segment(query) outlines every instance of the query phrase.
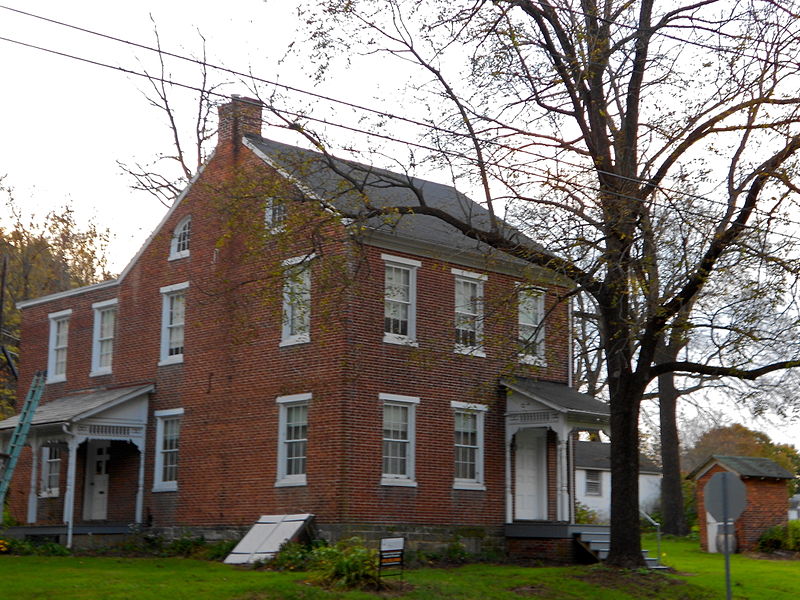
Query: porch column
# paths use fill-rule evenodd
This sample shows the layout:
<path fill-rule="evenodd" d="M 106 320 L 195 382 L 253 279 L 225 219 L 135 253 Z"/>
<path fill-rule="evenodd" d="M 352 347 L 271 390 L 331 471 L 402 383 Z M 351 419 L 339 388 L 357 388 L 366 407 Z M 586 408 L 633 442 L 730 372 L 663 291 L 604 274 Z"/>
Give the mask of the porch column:
<path fill-rule="evenodd" d="M 564 429 L 558 432 L 557 451 L 557 481 L 558 491 L 557 514 L 557 520 L 562 521 L 569 521 L 570 516 L 569 503 L 569 499 L 567 459 L 567 445 L 568 435 Z"/>
<path fill-rule="evenodd" d="M 136 497 L 135 508 L 135 523 L 140 524 L 143 522 L 143 506 L 144 486 L 145 464 L 145 439 L 132 442 L 139 448 L 140 456 Z"/>
<path fill-rule="evenodd" d="M 505 484 L 506 506 L 506 523 L 512 523 L 513 519 L 514 511 L 512 489 L 512 476 L 511 453 L 511 446 L 514 433 L 506 423 L 505 446 Z"/>
<path fill-rule="evenodd" d="M 68 440 L 68 463 L 66 487 L 65 491 L 63 520 L 67 525 L 67 547 L 71 549 L 72 545 L 74 515 L 74 502 L 76 471 L 76 457 L 79 441 L 75 436 L 70 436 Z"/>
<path fill-rule="evenodd" d="M 31 524 L 35 523 L 37 519 L 38 507 L 38 493 L 37 489 L 40 443 L 37 437 L 33 437 L 30 441 L 31 455 L 31 473 L 28 498 L 27 511 L 27 522 Z"/>

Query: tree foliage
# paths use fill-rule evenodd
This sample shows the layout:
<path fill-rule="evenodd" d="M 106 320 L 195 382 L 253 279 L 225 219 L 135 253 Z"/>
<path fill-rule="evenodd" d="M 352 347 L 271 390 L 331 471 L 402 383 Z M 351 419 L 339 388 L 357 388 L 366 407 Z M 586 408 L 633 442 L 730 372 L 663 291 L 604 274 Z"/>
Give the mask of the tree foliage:
<path fill-rule="evenodd" d="M 94 223 L 89 223 L 84 230 L 78 224 L 73 210 L 67 204 L 60 210 L 50 212 L 42 219 L 23 213 L 10 188 L 0 185 L 0 191 L 6 195 L 6 211 L 9 216 L 8 221 L 0 225 L 0 262 L 7 260 L 6 283 L 3 311 L 2 343 L 13 357 L 17 354 L 20 341 L 20 314 L 15 305 L 21 301 L 94 283 L 109 278 L 104 251 L 108 241 L 108 233 L 98 229 Z M 15 400 L 16 386 L 8 367 L 0 370 L 0 412 L 9 413 Z M 5 368 L 5 358 L 0 358 Z"/>

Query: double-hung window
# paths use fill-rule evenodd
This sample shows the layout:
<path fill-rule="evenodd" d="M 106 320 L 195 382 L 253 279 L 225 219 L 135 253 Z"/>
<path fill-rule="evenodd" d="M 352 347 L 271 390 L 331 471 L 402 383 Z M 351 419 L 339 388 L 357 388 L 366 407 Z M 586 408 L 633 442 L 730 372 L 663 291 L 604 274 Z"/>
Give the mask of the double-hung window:
<path fill-rule="evenodd" d="M 598 470 L 585 470 L 585 495 L 600 496 L 602 495 L 602 471 Z"/>
<path fill-rule="evenodd" d="M 100 302 L 92 304 L 94 315 L 92 352 L 92 363 L 90 376 L 107 374 L 112 372 L 112 366 L 117 308 L 117 299 Z"/>
<path fill-rule="evenodd" d="M 455 276 L 455 352 L 477 356 L 485 356 L 483 337 L 483 308 L 484 286 L 487 276 L 458 269 L 450 269 Z"/>
<path fill-rule="evenodd" d="M 283 262 L 284 270 L 281 346 L 310 342 L 311 298 L 311 279 L 310 266 L 306 263 L 314 256 L 308 256 L 289 259 Z"/>
<path fill-rule="evenodd" d="M 61 462 L 61 448 L 57 446 L 45 446 L 41 448 L 41 486 L 40 497 L 58 497 L 59 493 Z"/>
<path fill-rule="evenodd" d="M 47 383 L 53 383 L 66 381 L 67 373 L 68 343 L 70 318 L 72 309 L 66 310 L 48 314 L 50 324 L 49 337 L 48 368 Z"/>
<path fill-rule="evenodd" d="M 191 216 L 187 216 L 179 222 L 175 229 L 171 240 L 169 260 L 173 260 L 188 257 L 190 253 L 191 225 Z"/>
<path fill-rule="evenodd" d="M 162 295 L 162 317 L 160 365 L 165 365 L 183 362 L 184 352 L 185 313 L 186 293 L 190 282 L 184 282 L 159 289 Z"/>
<path fill-rule="evenodd" d="M 451 401 L 454 417 L 454 481 L 453 488 L 458 489 L 472 489 L 485 490 L 483 471 L 484 457 L 484 417 L 487 410 L 487 405 Z"/>
<path fill-rule="evenodd" d="M 380 394 L 379 399 L 382 404 L 383 435 L 382 440 L 382 485 L 416 486 L 415 475 L 415 411 L 420 398 L 391 394 Z"/>
<path fill-rule="evenodd" d="M 384 313 L 384 342 L 413 345 L 416 343 L 416 271 L 421 265 L 420 261 L 382 254 L 382 258 L 385 262 Z"/>
<path fill-rule="evenodd" d="M 518 291 L 518 329 L 519 333 L 518 340 L 520 362 L 527 364 L 536 364 L 544 366 L 545 356 L 544 295 L 544 290 L 535 288 L 521 287 Z"/>
<path fill-rule="evenodd" d="M 312 394 L 306 393 L 278 397 L 276 401 L 279 406 L 279 426 L 278 469 L 276 487 L 306 485 L 307 446 L 308 438 L 308 409 Z"/>
<path fill-rule="evenodd" d="M 180 408 L 156 411 L 154 415 L 156 419 L 156 449 L 153 492 L 174 491 L 178 490 L 178 468 L 181 421 L 184 410 Z"/>

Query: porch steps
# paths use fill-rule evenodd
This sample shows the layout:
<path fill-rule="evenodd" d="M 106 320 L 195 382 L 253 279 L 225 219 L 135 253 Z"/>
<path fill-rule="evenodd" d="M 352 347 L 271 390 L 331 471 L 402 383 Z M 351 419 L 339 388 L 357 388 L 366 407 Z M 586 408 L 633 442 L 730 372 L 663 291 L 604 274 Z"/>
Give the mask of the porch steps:
<path fill-rule="evenodd" d="M 608 555 L 610 546 L 610 528 L 594 526 L 590 530 L 584 531 L 579 531 L 574 534 L 574 538 L 576 542 L 588 555 L 593 556 L 596 562 L 600 562 L 606 559 Z M 648 556 L 649 551 L 643 548 L 642 553 L 647 567 L 651 569 L 666 569 L 666 567 L 660 564 L 658 557 L 652 557 Z"/>
<path fill-rule="evenodd" d="M 8 445 L 7 452 L 0 456 L 3 461 L 2 472 L 0 479 L 0 507 L 3 505 L 18 459 L 25 444 L 32 421 L 44 389 L 46 377 L 46 371 L 37 371 L 34 375 L 32 382 L 27 394 L 16 425 L 13 431 Z"/>

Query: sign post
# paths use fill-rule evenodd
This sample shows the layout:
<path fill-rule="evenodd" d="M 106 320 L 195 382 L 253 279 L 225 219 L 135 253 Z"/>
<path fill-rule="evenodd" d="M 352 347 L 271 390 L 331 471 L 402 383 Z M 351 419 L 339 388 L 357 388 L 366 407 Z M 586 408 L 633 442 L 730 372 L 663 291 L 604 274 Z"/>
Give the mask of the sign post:
<path fill-rule="evenodd" d="M 734 531 L 733 523 L 742 513 L 746 505 L 746 488 L 738 476 L 726 471 L 714 474 L 704 488 L 705 510 L 717 520 L 723 522 L 723 549 L 725 556 L 725 568 L 727 600 L 731 600 L 732 596 L 730 576 L 730 554 L 729 541 L 731 532 Z"/>

